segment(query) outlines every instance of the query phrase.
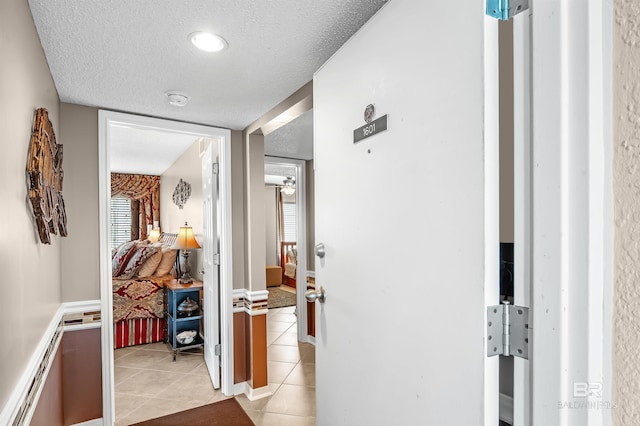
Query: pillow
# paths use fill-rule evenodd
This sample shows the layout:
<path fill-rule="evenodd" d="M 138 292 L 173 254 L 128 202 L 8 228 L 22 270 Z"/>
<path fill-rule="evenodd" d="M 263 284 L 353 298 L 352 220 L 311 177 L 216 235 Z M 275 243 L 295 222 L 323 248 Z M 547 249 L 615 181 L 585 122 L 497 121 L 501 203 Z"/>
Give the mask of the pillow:
<path fill-rule="evenodd" d="M 166 247 L 162 247 L 162 258 L 155 272 L 155 275 L 160 276 L 165 275 L 169 273 L 173 267 L 176 258 L 177 250 Z"/>
<path fill-rule="evenodd" d="M 121 278 L 129 279 L 135 276 L 144 263 L 158 251 L 158 248 L 147 245 L 141 245 L 143 246 L 138 246 L 133 254 L 130 258 L 126 266 L 122 271 L 120 275 Z"/>
<path fill-rule="evenodd" d="M 136 241 L 129 241 L 122 244 L 117 248 L 115 253 L 112 258 L 112 276 L 119 276 L 127 265 L 129 260 L 135 251 L 136 249 Z"/>
<path fill-rule="evenodd" d="M 161 248 L 157 248 L 155 253 L 147 259 L 138 271 L 138 277 L 147 277 L 153 275 L 155 271 L 160 263 L 163 256 L 162 250 Z"/>
<path fill-rule="evenodd" d="M 298 264 L 297 263 L 297 249 L 295 248 L 291 248 L 293 249 L 289 249 L 287 253 L 287 259 L 288 263 Z"/>

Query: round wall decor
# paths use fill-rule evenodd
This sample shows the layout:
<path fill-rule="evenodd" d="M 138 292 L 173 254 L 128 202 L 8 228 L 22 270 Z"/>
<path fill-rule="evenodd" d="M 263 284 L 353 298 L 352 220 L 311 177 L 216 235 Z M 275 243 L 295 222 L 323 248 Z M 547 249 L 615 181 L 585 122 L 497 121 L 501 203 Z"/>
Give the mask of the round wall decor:
<path fill-rule="evenodd" d="M 191 194 L 191 185 L 181 179 L 180 180 L 173 193 L 173 201 L 180 209 L 184 209 L 183 208 Z"/>

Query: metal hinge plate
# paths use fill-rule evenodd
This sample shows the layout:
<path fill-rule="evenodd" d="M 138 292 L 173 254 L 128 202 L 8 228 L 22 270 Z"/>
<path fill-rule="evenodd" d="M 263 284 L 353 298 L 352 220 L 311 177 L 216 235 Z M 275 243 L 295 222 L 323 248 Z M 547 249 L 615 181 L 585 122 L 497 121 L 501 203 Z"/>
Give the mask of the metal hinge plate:
<path fill-rule="evenodd" d="M 213 263 L 216 265 L 220 265 L 220 255 L 221 254 L 217 253 L 213 255 Z"/>
<path fill-rule="evenodd" d="M 213 174 L 217 175 L 219 172 L 219 163 L 212 163 L 212 170 Z"/>
<path fill-rule="evenodd" d="M 220 344 L 216 344 L 214 347 L 214 353 L 216 356 L 220 356 L 221 354 L 221 346 Z"/>
<path fill-rule="evenodd" d="M 504 304 L 487 307 L 487 356 L 503 355 L 504 356 L 514 356 L 528 359 L 529 335 L 529 308 L 517 306 L 513 306 L 509 304 Z"/>
<path fill-rule="evenodd" d="M 512 17 L 528 9 L 529 7 L 529 0 L 486 0 L 486 13 L 487 15 L 500 20 L 508 20 Z"/>

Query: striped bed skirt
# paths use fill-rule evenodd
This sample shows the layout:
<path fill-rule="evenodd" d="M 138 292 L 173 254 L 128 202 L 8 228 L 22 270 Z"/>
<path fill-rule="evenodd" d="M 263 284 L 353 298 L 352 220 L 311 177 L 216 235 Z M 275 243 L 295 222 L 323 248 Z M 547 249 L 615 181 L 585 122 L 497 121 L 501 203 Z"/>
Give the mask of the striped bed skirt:
<path fill-rule="evenodd" d="M 166 322 L 164 318 L 144 318 L 140 319 L 133 319 L 116 322 L 114 324 L 114 349 L 162 341 L 164 337 L 164 331 Z"/>

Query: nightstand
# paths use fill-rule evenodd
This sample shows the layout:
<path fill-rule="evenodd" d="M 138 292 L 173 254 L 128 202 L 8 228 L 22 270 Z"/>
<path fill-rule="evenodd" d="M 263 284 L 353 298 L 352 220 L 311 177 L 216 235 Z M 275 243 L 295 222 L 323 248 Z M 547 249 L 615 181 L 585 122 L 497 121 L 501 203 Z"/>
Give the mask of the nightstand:
<path fill-rule="evenodd" d="M 177 352 L 184 350 L 203 346 L 204 342 L 201 326 L 201 320 L 203 317 L 203 311 L 201 305 L 201 293 L 203 286 L 202 281 L 195 281 L 190 284 L 180 284 L 176 278 L 165 282 L 166 301 L 165 312 L 165 318 L 167 322 L 167 329 L 166 342 L 172 346 L 173 352 L 173 359 L 175 362 Z M 196 332 L 195 338 L 192 342 L 181 344 L 177 339 L 177 335 L 182 332 L 192 330 Z M 186 313 L 179 311 L 179 305 L 188 299 L 198 304 L 198 309 L 192 312 Z"/>

